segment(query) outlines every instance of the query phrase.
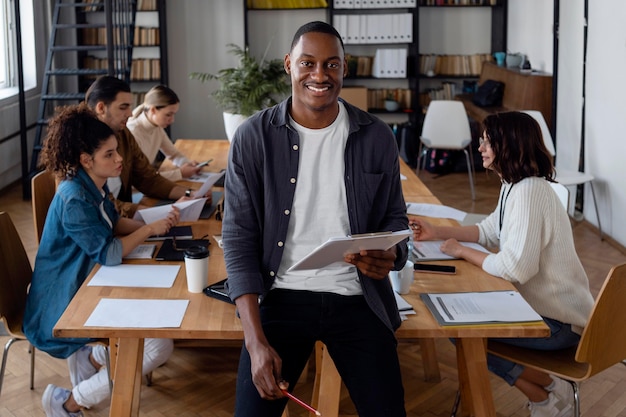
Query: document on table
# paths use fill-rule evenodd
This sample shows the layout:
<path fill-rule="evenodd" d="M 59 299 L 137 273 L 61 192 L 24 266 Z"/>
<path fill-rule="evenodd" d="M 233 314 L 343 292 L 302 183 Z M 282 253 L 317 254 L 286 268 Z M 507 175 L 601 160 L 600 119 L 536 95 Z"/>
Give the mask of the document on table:
<path fill-rule="evenodd" d="M 349 236 L 343 237 L 333 237 L 315 249 L 307 256 L 289 268 L 288 272 L 299 270 L 316 269 L 322 268 L 337 262 L 342 262 L 345 255 L 352 253 L 357 253 L 363 250 L 386 250 L 409 237 L 412 233 L 409 229 L 401 231 L 393 232 L 383 232 Z"/>
<path fill-rule="evenodd" d="M 151 259 L 153 256 L 156 248 L 156 244 L 140 244 L 127 255 L 123 259 Z"/>
<path fill-rule="evenodd" d="M 441 325 L 463 325 L 482 324 L 540 322 L 542 318 L 517 291 L 493 291 L 487 292 L 443 293 L 424 293 L 419 295 Z"/>
<path fill-rule="evenodd" d="M 398 308 L 400 316 L 402 320 L 402 321 L 406 320 L 406 316 L 416 314 L 415 310 L 414 310 L 412 305 L 407 302 L 403 297 L 394 291 L 393 291 Z"/>
<path fill-rule="evenodd" d="M 189 301 L 184 299 L 166 300 L 142 299 L 113 299 L 105 298 L 100 300 L 98 304 L 84 325 L 88 327 L 144 328 L 173 328 L 180 327 L 186 311 Z"/>
<path fill-rule="evenodd" d="M 417 215 L 436 218 L 450 218 L 461 222 L 467 214 L 466 212 L 447 206 L 435 204 L 419 203 L 406 203 L 407 210 L 407 214 L 413 215 Z"/>
<path fill-rule="evenodd" d="M 443 241 L 413 241 L 413 254 L 414 260 L 421 261 L 446 260 L 458 259 L 442 252 L 440 248 Z M 490 254 L 490 252 L 482 246 L 477 243 L 471 242 L 458 242 L 462 245 L 468 247 Z"/>
<path fill-rule="evenodd" d="M 225 175 L 225 172 L 220 172 L 218 173 L 202 173 L 204 174 L 208 174 L 203 184 L 200 189 L 196 190 L 194 194 L 198 196 L 202 196 L 206 195 L 213 185 L 220 179 Z"/>
<path fill-rule="evenodd" d="M 101 266 L 88 284 L 88 286 L 106 286 L 129 287 L 171 288 L 180 269 L 180 265 L 147 265 L 122 264 L 114 266 Z"/>
<path fill-rule="evenodd" d="M 174 205 L 180 210 L 180 222 L 193 222 L 197 221 L 207 198 L 200 198 L 181 202 L 152 207 L 145 209 L 137 210 L 134 216 L 134 219 L 142 221 L 147 224 L 160 220 L 166 217 Z"/>

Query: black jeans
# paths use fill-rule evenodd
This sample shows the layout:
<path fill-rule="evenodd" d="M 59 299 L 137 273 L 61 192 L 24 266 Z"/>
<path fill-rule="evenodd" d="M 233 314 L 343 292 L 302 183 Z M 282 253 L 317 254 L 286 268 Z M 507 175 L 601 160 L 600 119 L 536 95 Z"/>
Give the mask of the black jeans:
<path fill-rule="evenodd" d="M 397 341 L 394 335 L 375 315 L 368 306 L 363 296 L 345 296 L 329 293 L 319 293 L 304 291 L 272 290 L 261 304 L 261 319 L 266 337 L 282 359 L 282 377 L 289 382 L 290 391 L 294 387 L 313 350 L 316 341 L 320 340 L 325 344 L 350 395 L 360 417 L 405 417 L 404 395 L 397 352 Z M 261 399 L 252 381 L 250 357 L 244 345 L 240 359 L 237 382 L 235 417 L 280 417 L 287 400 L 273 401 Z"/>

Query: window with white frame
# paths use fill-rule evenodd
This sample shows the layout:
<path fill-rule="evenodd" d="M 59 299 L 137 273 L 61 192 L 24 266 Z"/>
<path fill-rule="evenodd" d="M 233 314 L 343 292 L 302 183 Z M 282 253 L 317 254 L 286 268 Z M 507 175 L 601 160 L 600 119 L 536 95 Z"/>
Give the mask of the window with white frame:
<path fill-rule="evenodd" d="M 6 88 L 12 86 L 11 77 L 11 65 L 14 48 L 11 33 L 11 24 L 12 18 L 11 2 L 8 0 L 0 0 L 0 44 L 1 48 L 0 59 L 0 89 Z"/>
<path fill-rule="evenodd" d="M 17 94 L 18 79 L 17 64 L 18 51 L 17 51 L 15 8 L 15 1 L 19 1 L 20 9 L 21 43 L 22 48 L 20 52 L 23 65 L 24 87 L 28 89 L 36 87 L 37 83 L 37 72 L 36 68 L 34 19 L 33 0 L 0 0 L 0 100 Z"/>

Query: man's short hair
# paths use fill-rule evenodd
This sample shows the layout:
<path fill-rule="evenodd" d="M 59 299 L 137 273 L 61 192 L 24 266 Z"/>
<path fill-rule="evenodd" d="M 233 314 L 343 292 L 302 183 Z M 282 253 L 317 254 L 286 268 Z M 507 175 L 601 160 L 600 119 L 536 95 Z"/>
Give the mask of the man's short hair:
<path fill-rule="evenodd" d="M 102 102 L 107 106 L 113 102 L 119 92 L 125 92 L 130 93 L 131 91 L 130 86 L 122 80 L 118 78 L 110 76 L 101 76 L 94 81 L 88 89 L 85 96 L 85 101 L 90 108 L 95 108 L 98 102 Z"/>
<path fill-rule="evenodd" d="M 301 26 L 296 32 L 292 41 L 291 46 L 291 51 L 295 47 L 299 40 L 304 34 L 313 32 L 324 33 L 329 34 L 336 37 L 340 42 L 343 51 L 345 51 L 344 44 L 341 36 L 335 28 L 329 24 L 325 22 L 319 21 L 312 21 Z"/>

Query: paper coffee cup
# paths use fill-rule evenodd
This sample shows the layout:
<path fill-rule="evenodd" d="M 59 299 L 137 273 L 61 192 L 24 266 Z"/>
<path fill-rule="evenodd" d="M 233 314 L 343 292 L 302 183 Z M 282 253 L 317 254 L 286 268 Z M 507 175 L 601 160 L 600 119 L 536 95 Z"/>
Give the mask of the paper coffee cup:
<path fill-rule="evenodd" d="M 413 262 L 407 261 L 405 265 L 402 270 L 398 271 L 390 271 L 389 274 L 393 290 L 399 294 L 408 294 L 410 290 L 410 287 L 414 279 L 414 271 Z"/>
<path fill-rule="evenodd" d="M 184 256 L 186 272 L 188 291 L 194 293 L 201 293 L 208 285 L 208 272 L 209 252 L 207 248 L 203 246 L 191 246 L 185 251 Z"/>

